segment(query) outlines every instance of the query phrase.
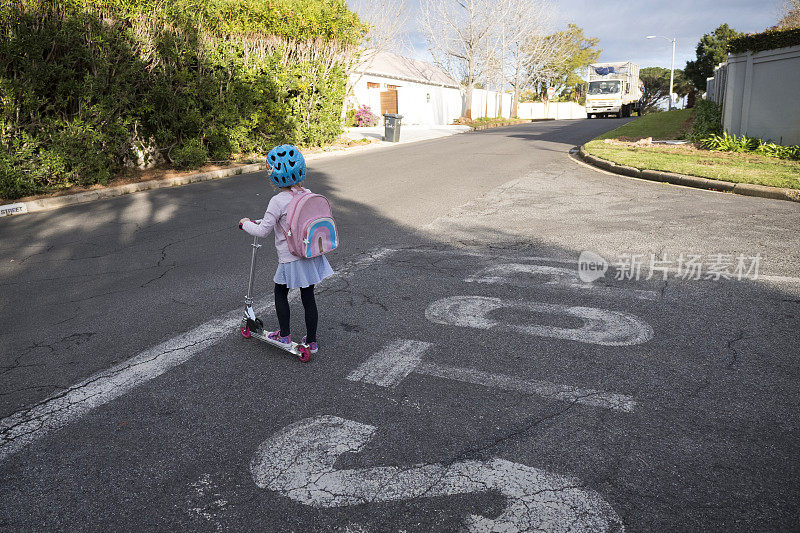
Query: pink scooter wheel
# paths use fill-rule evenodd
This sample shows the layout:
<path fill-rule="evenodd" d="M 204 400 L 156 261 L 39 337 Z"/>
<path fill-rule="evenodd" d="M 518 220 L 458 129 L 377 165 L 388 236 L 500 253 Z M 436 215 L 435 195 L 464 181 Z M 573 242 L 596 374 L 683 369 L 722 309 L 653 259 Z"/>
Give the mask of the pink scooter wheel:
<path fill-rule="evenodd" d="M 240 331 L 243 337 L 245 338 L 249 338 L 251 337 L 251 333 L 249 329 L 249 326 L 240 326 Z"/>
<path fill-rule="evenodd" d="M 305 346 L 301 345 L 296 348 L 298 349 L 299 354 L 298 358 L 299 356 L 300 361 L 305 363 L 309 361 L 311 356 L 309 348 Z"/>

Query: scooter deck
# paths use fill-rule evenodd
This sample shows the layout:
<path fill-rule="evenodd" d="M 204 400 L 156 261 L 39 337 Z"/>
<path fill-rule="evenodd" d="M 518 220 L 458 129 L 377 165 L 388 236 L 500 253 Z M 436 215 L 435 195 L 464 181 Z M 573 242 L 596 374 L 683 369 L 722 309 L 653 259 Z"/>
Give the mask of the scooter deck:
<path fill-rule="evenodd" d="M 295 342 L 291 342 L 291 347 L 287 347 L 284 343 L 281 343 L 275 340 L 269 339 L 267 336 L 269 332 L 264 332 L 260 334 L 255 333 L 251 332 L 251 337 L 272 345 L 280 349 L 291 353 L 297 356 L 301 356 L 302 355 L 297 348 L 300 344 Z"/>

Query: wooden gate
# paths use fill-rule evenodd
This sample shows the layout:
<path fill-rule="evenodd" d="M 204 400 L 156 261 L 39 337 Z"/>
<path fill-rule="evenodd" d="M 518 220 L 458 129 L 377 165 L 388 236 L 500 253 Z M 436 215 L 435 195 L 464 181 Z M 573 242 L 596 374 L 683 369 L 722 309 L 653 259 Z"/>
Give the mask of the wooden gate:
<path fill-rule="evenodd" d="M 380 92 L 380 96 L 381 114 L 390 113 L 398 114 L 398 94 L 397 90 L 386 90 L 388 91 Z"/>

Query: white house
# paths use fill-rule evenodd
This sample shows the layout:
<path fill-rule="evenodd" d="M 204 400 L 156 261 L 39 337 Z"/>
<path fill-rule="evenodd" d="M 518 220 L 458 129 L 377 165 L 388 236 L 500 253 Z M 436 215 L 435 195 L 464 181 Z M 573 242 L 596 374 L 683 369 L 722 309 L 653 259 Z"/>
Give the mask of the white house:
<path fill-rule="evenodd" d="M 465 92 L 459 83 L 433 64 L 387 52 L 367 51 L 361 66 L 350 76 L 354 88 L 349 104 L 355 108 L 367 104 L 375 114 L 398 113 L 402 115 L 404 124 L 436 125 L 451 124 L 464 113 Z M 569 119 L 586 118 L 584 107 L 572 102 L 553 102 L 549 104 L 536 102 L 519 104 L 518 117 L 528 119 Z M 472 118 L 510 116 L 512 94 L 475 88 L 472 93 Z"/>
<path fill-rule="evenodd" d="M 437 67 L 429 63 L 387 52 L 377 52 L 367 51 L 363 63 L 350 78 L 354 84 L 351 104 L 356 108 L 366 103 L 375 114 L 396 113 L 403 115 L 403 123 L 430 125 L 449 124 L 462 115 L 464 97 L 458 83 Z"/>

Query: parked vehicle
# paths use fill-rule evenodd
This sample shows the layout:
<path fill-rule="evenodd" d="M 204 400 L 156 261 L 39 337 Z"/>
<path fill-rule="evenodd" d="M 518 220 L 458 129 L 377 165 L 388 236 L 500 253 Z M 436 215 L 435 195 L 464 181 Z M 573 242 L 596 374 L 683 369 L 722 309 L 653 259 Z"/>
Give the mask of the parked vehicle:
<path fill-rule="evenodd" d="M 631 62 L 620 62 L 616 63 L 597 63 L 589 65 L 587 76 L 588 86 L 586 100 L 587 118 L 604 117 L 614 114 L 618 117 L 630 117 L 632 112 L 640 112 L 641 108 L 642 88 L 642 83 L 639 77 L 639 66 Z"/>

